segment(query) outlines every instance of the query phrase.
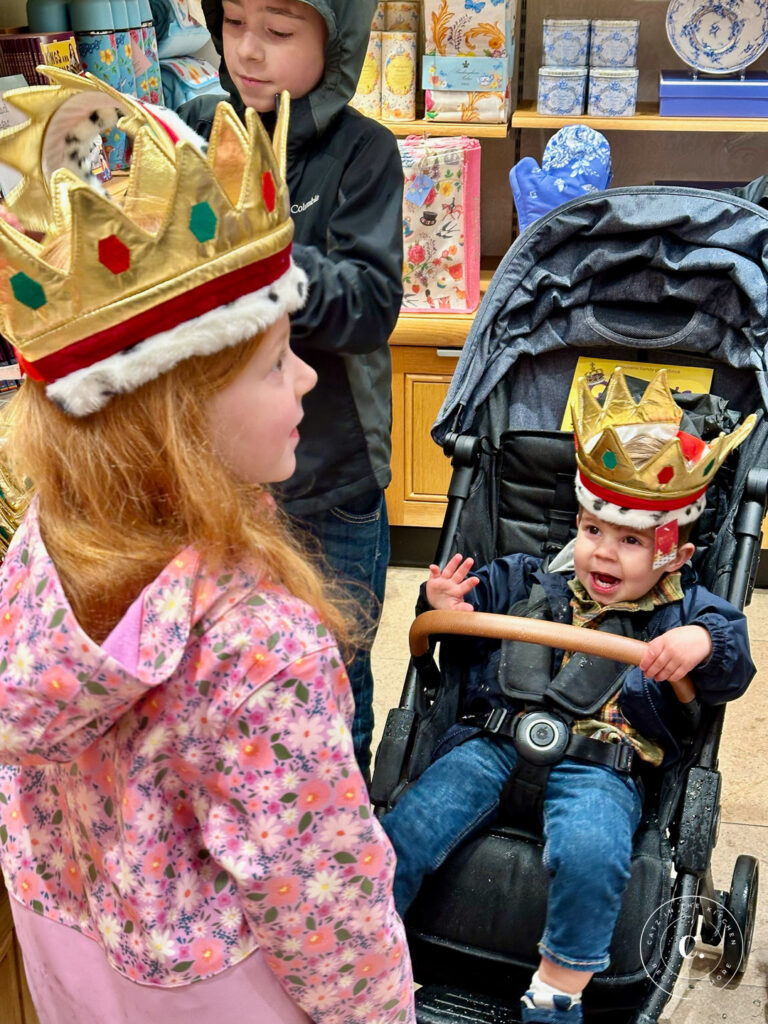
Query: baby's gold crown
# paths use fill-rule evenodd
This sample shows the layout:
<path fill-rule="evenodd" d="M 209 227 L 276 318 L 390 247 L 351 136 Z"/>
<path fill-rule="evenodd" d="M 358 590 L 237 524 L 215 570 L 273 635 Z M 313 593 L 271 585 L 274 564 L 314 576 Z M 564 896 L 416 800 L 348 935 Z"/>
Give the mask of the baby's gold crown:
<path fill-rule="evenodd" d="M 580 473 L 605 500 L 634 507 L 637 500 L 659 500 L 660 507 L 689 498 L 694 499 L 706 489 L 727 455 L 745 439 L 753 427 L 756 417 L 750 414 L 730 435 L 723 434 L 706 444 L 678 430 L 683 411 L 675 402 L 668 384 L 666 369 L 659 370 L 647 386 L 642 398 L 637 402 L 632 397 L 621 369 L 617 368 L 611 375 L 602 407 L 592 394 L 584 377 L 578 381 L 577 402 L 571 407 L 576 439 L 576 460 Z M 625 444 L 632 435 L 642 432 L 646 428 L 668 438 L 656 453 L 637 465 L 627 453 Z"/>

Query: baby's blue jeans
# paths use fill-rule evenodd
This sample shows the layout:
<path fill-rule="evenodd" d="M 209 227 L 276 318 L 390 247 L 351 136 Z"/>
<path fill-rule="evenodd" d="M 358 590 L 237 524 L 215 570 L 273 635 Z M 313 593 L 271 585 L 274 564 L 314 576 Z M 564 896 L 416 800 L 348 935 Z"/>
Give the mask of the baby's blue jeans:
<path fill-rule="evenodd" d="M 629 876 L 633 837 L 641 817 L 641 800 L 634 780 L 609 768 L 565 759 L 551 770 L 546 790 L 544 816 L 544 864 L 550 876 L 546 924 L 539 946 L 540 953 L 556 964 L 578 970 L 601 972 L 609 965 L 609 947 Z M 434 872 L 457 846 L 497 819 L 501 792 L 518 757 L 511 741 L 479 736 L 457 746 L 432 764 L 381 820 L 398 856 L 393 895 L 400 915 L 404 915 L 418 891 L 425 875 Z"/>

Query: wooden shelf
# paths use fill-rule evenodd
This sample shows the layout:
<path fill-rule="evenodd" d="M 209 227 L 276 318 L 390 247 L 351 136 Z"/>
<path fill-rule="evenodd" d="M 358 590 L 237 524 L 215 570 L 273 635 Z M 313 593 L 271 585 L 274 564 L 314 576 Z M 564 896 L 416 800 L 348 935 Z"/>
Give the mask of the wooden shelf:
<path fill-rule="evenodd" d="M 381 120 L 380 122 L 397 136 L 418 135 L 449 137 L 456 137 L 465 136 L 473 138 L 506 138 L 509 131 L 509 123 L 491 124 L 475 122 L 440 122 L 424 119 L 417 119 L 408 121 L 391 121 Z"/>
<path fill-rule="evenodd" d="M 401 313 L 390 338 L 390 346 L 405 346 L 462 348 L 475 316 L 475 312 L 469 313 Z M 499 263 L 499 257 L 486 257 L 481 260 L 480 283 L 481 300 Z"/>
<path fill-rule="evenodd" d="M 512 129 L 556 129 L 568 125 L 582 123 L 599 130 L 678 132 L 728 132 L 735 133 L 768 132 L 768 118 L 684 117 L 660 116 L 658 103 L 638 103 L 636 116 L 632 117 L 591 117 L 586 115 L 556 116 L 537 114 L 535 102 L 525 101 L 513 112 L 511 121 Z"/>

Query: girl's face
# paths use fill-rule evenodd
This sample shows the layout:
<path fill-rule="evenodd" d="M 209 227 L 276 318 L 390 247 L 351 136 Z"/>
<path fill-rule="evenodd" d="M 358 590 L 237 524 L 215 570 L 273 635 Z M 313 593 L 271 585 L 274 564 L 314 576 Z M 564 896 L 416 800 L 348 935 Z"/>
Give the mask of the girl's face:
<path fill-rule="evenodd" d="M 276 94 L 287 89 L 293 98 L 299 98 L 310 92 L 320 81 L 324 74 L 327 30 L 324 19 L 315 8 L 299 0 L 224 0 L 222 33 L 224 57 L 231 77 L 245 105 L 261 112 L 274 110 Z"/>
<path fill-rule="evenodd" d="M 244 482 L 255 484 L 264 484 L 287 480 L 295 470 L 295 450 L 299 440 L 298 425 L 303 416 L 301 399 L 315 385 L 317 378 L 315 371 L 292 352 L 289 345 L 290 329 L 288 316 L 284 315 L 268 328 L 252 356 L 241 372 L 205 404 L 211 442 L 215 452 Z"/>

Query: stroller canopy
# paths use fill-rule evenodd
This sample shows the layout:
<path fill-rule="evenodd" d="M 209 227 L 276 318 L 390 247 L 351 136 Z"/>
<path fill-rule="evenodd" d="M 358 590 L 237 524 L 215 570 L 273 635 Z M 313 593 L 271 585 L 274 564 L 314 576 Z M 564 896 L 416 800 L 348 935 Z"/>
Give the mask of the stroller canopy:
<path fill-rule="evenodd" d="M 502 428 L 558 429 L 579 350 L 590 349 L 625 347 L 630 361 L 639 349 L 670 349 L 713 360 L 738 369 L 753 369 L 763 406 L 768 407 L 766 344 L 768 337 L 768 210 L 736 195 L 686 187 L 650 186 L 614 189 L 574 199 L 534 222 L 513 244 L 497 269 L 470 331 L 445 400 L 431 433 L 439 445 L 449 431 L 495 434 Z M 664 362 L 661 350 L 654 361 Z"/>

